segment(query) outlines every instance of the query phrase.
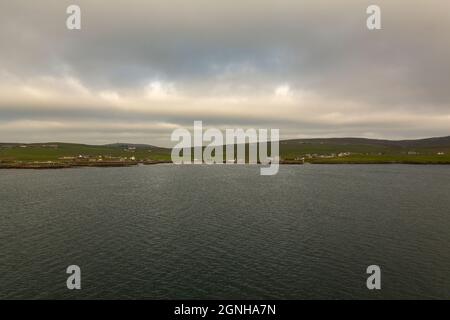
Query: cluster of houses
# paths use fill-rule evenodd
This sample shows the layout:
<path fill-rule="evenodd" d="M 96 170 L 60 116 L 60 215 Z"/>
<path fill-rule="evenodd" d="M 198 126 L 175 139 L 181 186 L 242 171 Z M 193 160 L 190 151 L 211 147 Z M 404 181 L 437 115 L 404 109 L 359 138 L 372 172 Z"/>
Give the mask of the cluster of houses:
<path fill-rule="evenodd" d="M 418 155 L 421 153 L 414 151 L 408 151 L 407 154 L 410 155 Z M 437 152 L 436 155 L 441 155 L 439 156 L 444 155 L 445 155 L 445 152 Z"/>
<path fill-rule="evenodd" d="M 341 153 L 321 154 L 315 154 L 317 153 L 311 154 L 306 154 L 305 153 L 304 158 L 312 159 L 313 158 L 328 158 L 343 157 L 351 155 L 351 153 L 349 152 L 339 152 Z"/>
<path fill-rule="evenodd" d="M 102 156 L 97 156 L 81 155 L 81 154 L 77 156 L 66 156 L 58 158 L 58 160 L 65 161 L 95 162 L 121 162 L 132 161 L 136 161 L 136 160 L 135 156 L 128 157 L 124 157 Z"/>
<path fill-rule="evenodd" d="M 56 144 L 42 144 L 37 146 L 40 146 L 38 147 L 48 148 L 52 148 L 57 149 L 59 146 Z M 34 145 L 33 146 L 27 145 L 19 145 L 20 148 L 24 148 L 33 147 Z"/>

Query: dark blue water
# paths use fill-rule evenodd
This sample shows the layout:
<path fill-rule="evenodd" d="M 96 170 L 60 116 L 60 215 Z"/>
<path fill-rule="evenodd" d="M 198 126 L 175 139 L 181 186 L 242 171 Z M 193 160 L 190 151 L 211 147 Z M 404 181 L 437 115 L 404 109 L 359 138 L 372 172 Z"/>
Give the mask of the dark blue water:
<path fill-rule="evenodd" d="M 282 166 L 277 176 L 259 176 L 259 167 L 237 166 L 190 166 L 156 165 L 130 168 L 94 168 L 34 171 L 20 170 L 0 170 L 0 298 L 114 298 L 118 299 L 139 298 L 160 299 L 209 298 L 338 299 L 361 298 L 450 298 L 450 166 L 370 165 L 324 165 Z M 380 265 L 382 272 L 382 290 L 370 292 L 366 287 L 366 267 L 372 264 Z M 66 288 L 66 267 L 73 264 L 80 265 L 82 272 L 82 289 L 70 291 Z"/>

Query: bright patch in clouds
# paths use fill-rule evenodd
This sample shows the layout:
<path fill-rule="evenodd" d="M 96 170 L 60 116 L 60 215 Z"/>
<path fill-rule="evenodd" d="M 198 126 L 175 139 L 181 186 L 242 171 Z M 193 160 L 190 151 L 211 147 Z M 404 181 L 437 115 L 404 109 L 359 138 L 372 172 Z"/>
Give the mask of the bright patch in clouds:
<path fill-rule="evenodd" d="M 117 102 L 121 99 L 120 98 L 117 92 L 111 91 L 103 91 L 99 93 L 99 95 L 101 98 L 111 102 Z"/>
<path fill-rule="evenodd" d="M 153 99 L 162 99 L 160 100 L 167 99 L 173 97 L 175 97 L 176 93 L 175 88 L 173 83 L 166 83 L 159 81 L 154 81 L 147 85 L 146 90 L 146 94 L 148 98 Z"/>
<path fill-rule="evenodd" d="M 290 86 L 288 85 L 280 85 L 282 86 L 278 86 L 275 90 L 275 95 L 278 97 L 288 97 L 292 96 L 292 92 Z"/>

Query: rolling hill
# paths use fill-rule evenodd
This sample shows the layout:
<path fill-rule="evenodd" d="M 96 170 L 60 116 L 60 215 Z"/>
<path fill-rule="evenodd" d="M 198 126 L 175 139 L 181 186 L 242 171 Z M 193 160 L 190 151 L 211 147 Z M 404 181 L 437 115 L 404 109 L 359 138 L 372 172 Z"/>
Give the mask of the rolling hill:
<path fill-rule="evenodd" d="M 413 140 L 387 140 L 356 138 L 297 139 L 280 141 L 280 157 L 284 162 L 336 163 L 450 163 L 450 136 Z M 54 142 L 29 144 L 15 143 L 0 143 L 0 162 L 59 161 L 78 157 L 87 159 L 92 158 L 101 159 L 144 161 L 170 161 L 171 149 L 142 144 L 119 143 L 104 145 L 91 145 Z"/>

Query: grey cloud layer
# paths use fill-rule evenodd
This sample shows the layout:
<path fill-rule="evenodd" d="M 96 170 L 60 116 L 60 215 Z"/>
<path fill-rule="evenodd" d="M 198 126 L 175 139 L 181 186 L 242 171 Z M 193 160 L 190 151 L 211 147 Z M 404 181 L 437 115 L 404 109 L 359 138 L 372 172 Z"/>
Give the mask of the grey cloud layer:
<path fill-rule="evenodd" d="M 365 8 L 374 1 L 357 0 L 331 1 L 263 1 L 152 1 L 1 1 L 0 7 L 0 140 L 30 140 L 20 132 L 20 121 L 57 122 L 73 129 L 72 135 L 56 126 L 51 132 L 36 126 L 34 137 L 39 140 L 53 135 L 55 139 L 76 140 L 76 124 L 85 121 L 102 125 L 118 123 L 117 130 L 105 129 L 106 134 L 79 126 L 85 142 L 109 140 L 130 132 L 126 137 L 141 142 L 147 133 L 165 145 L 168 136 L 155 129 L 124 129 L 142 122 L 187 125 L 195 118 L 217 126 L 278 126 L 286 136 L 358 135 L 399 138 L 449 134 L 450 112 L 450 43 L 447 39 L 450 31 L 450 2 L 443 0 L 419 1 L 375 1 L 382 8 L 383 30 L 370 33 L 365 27 Z M 78 3 L 82 10 L 82 31 L 70 31 L 65 28 L 65 8 L 72 3 Z M 278 88 L 284 86 L 288 88 L 284 101 L 272 99 Z M 66 84 L 59 87 L 51 82 Z"/>

